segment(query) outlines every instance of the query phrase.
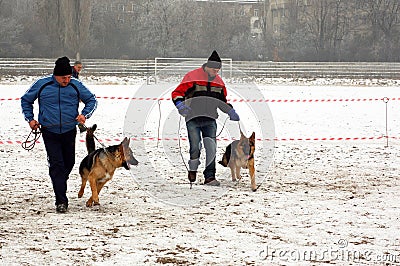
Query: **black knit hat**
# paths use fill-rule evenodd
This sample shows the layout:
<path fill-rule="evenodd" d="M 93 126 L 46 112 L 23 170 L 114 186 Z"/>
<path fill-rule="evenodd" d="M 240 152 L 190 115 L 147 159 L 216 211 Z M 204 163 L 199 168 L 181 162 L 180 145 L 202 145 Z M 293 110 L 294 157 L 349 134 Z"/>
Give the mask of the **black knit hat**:
<path fill-rule="evenodd" d="M 54 69 L 53 74 L 56 76 L 62 76 L 71 75 L 72 73 L 72 68 L 70 64 L 70 61 L 68 57 L 64 56 L 64 57 L 59 58 L 56 60 Z"/>
<path fill-rule="evenodd" d="M 208 59 L 206 66 L 211 68 L 220 69 L 222 65 L 221 63 L 221 59 L 216 51 L 214 50 L 211 55 Z"/>

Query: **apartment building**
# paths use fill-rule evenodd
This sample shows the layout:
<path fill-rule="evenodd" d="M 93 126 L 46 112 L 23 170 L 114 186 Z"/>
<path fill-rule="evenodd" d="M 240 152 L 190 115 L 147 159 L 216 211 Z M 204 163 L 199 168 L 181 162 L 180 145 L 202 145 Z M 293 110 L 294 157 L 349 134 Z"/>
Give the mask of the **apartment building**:
<path fill-rule="evenodd" d="M 199 5 L 210 2 L 221 5 L 225 8 L 229 9 L 237 16 L 241 18 L 247 18 L 248 20 L 250 30 L 249 34 L 253 37 L 261 36 L 263 32 L 263 20 L 265 12 L 265 6 L 268 1 L 260 0 L 244 0 L 240 1 L 230 0 L 193 0 L 193 2 L 198 2 Z M 117 1 L 107 0 L 98 1 L 98 6 L 99 12 L 105 12 L 114 14 L 116 20 L 121 24 L 130 23 L 132 16 L 142 8 L 143 8 L 143 4 L 138 3 L 138 1 L 126 0 L 119 0 Z"/>

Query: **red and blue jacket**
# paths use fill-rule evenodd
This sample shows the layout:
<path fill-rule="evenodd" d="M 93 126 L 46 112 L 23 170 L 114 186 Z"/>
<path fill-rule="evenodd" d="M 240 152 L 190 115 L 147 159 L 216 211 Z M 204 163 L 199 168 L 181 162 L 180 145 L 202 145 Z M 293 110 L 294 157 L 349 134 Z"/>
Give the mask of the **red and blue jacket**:
<path fill-rule="evenodd" d="M 227 103 L 227 91 L 224 83 L 221 77 L 218 75 L 211 79 L 206 71 L 205 73 L 204 66 L 191 71 L 186 74 L 181 82 L 171 94 L 172 100 L 175 104 L 180 101 L 183 102 L 192 109 L 190 116 L 185 118 L 187 121 L 195 117 L 207 117 L 213 119 L 218 119 L 218 114 L 217 109 L 220 109 L 222 112 L 227 113 L 232 109 L 232 105 Z"/>

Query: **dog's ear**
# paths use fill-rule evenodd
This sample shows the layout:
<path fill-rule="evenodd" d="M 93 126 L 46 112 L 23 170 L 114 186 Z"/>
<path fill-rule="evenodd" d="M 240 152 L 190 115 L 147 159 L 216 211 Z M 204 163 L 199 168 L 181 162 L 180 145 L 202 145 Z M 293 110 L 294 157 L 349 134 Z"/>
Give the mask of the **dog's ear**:
<path fill-rule="evenodd" d="M 249 142 L 253 145 L 255 145 L 255 132 L 253 132 L 249 139 Z"/>
<path fill-rule="evenodd" d="M 245 139 L 246 137 L 240 129 L 240 136 L 241 134 L 240 139 Z"/>
<path fill-rule="evenodd" d="M 123 141 L 120 143 L 124 146 L 129 146 L 130 140 L 130 138 L 125 137 Z"/>
<path fill-rule="evenodd" d="M 129 146 L 130 138 L 125 137 L 119 146 L 120 151 L 123 153 L 128 149 L 129 149 Z"/>

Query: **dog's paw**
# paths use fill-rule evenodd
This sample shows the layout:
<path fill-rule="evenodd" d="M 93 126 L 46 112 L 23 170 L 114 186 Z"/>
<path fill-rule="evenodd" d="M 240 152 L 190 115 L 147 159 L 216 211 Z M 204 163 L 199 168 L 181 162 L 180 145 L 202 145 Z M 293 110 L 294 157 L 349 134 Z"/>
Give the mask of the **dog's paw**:
<path fill-rule="evenodd" d="M 93 200 L 90 198 L 86 203 L 86 207 L 92 207 L 93 205 Z"/>
<path fill-rule="evenodd" d="M 218 161 L 219 164 L 225 167 L 227 167 L 227 163 L 223 161 Z"/>

